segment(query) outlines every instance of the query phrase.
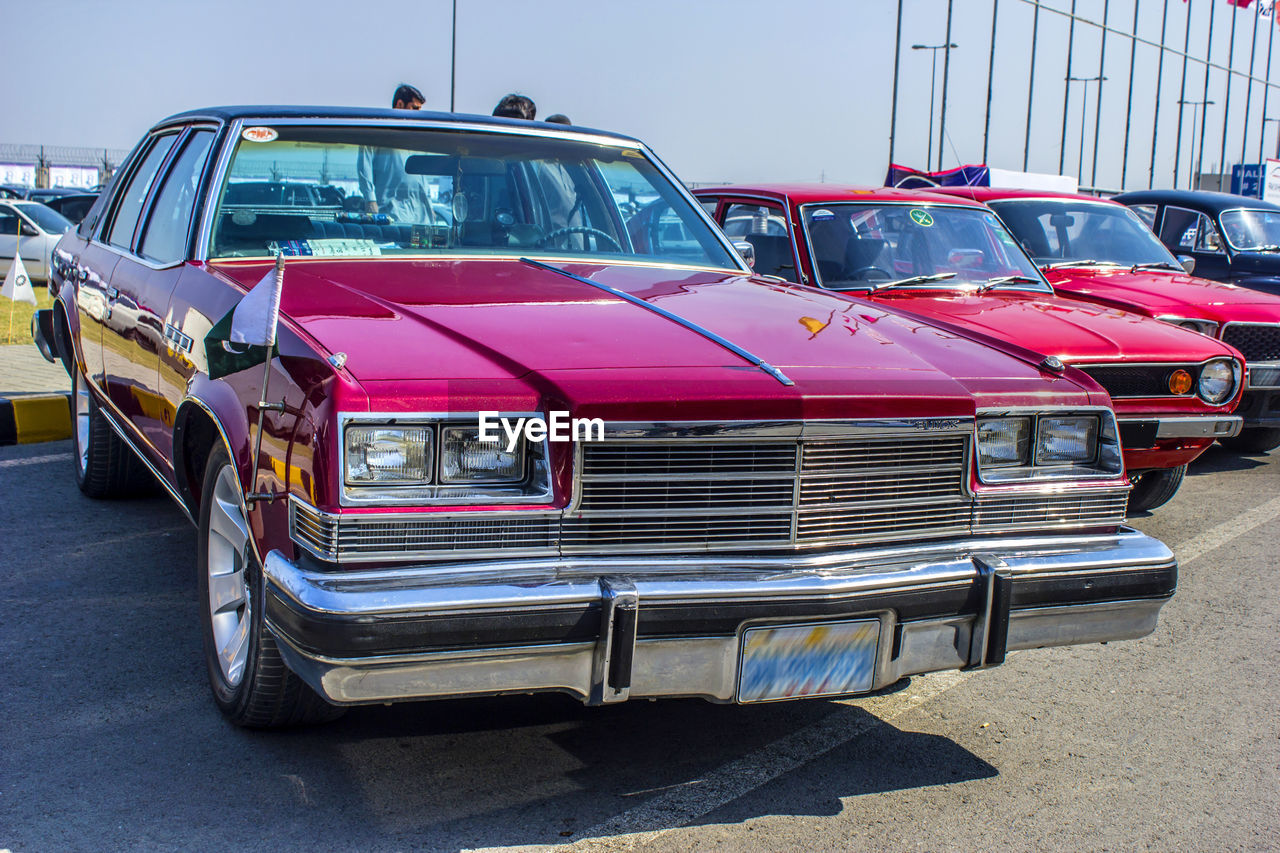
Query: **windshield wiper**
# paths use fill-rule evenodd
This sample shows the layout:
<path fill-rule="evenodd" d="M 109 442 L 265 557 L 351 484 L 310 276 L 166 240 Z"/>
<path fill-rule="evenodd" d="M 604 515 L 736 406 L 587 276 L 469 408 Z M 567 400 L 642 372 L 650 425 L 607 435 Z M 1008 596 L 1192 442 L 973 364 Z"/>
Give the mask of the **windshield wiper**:
<path fill-rule="evenodd" d="M 875 292 L 883 289 L 887 289 L 914 284 L 919 284 L 940 281 L 953 278 L 957 275 L 953 272 L 947 272 L 928 275 L 920 275 L 902 279 L 876 283 L 869 285 L 869 292 Z"/>
<path fill-rule="evenodd" d="M 1078 260 L 1066 260 L 1046 265 L 1041 269 L 1048 270 L 1052 270 L 1066 267 L 1083 266 L 1113 266 L 1118 265 L 1111 262 L 1093 259 L 1082 259 Z"/>
<path fill-rule="evenodd" d="M 1253 252 L 1272 253 L 1280 252 L 1280 245 L 1262 245 L 1264 246 L 1251 247 L 1242 249 L 1241 251 Z"/>
<path fill-rule="evenodd" d="M 1179 272 L 1186 272 L 1180 265 L 1171 264 L 1167 262 L 1151 262 L 1147 263 L 1142 263 L 1131 265 L 1131 271 L 1135 271 L 1147 269 L 1167 269 Z"/>
<path fill-rule="evenodd" d="M 1040 279 L 1033 277 L 1019 274 L 996 277 L 988 280 L 977 287 L 976 292 L 983 293 L 992 288 L 1011 283 L 1043 284 Z"/>

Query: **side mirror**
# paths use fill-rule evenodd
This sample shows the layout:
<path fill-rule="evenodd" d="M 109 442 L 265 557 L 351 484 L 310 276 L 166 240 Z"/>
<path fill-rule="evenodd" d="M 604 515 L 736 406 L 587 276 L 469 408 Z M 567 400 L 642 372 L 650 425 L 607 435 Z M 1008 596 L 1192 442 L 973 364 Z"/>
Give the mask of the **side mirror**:
<path fill-rule="evenodd" d="M 1194 274 L 1194 270 L 1196 265 L 1196 261 L 1193 257 L 1185 255 L 1178 255 L 1177 260 L 1187 274 Z"/>
<path fill-rule="evenodd" d="M 756 256 L 754 246 L 752 243 L 745 241 L 732 242 L 735 249 L 750 268 L 754 269 L 756 261 Z"/>

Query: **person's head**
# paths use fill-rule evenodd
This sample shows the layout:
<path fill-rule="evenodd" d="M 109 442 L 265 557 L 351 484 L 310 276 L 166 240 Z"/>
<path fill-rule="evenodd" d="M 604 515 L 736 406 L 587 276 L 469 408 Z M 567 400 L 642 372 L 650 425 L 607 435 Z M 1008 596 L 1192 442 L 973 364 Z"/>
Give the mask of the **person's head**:
<path fill-rule="evenodd" d="M 536 115 L 536 106 L 529 97 L 512 93 L 503 97 L 493 111 L 493 116 L 529 120 L 534 120 Z"/>
<path fill-rule="evenodd" d="M 554 123 L 568 125 L 572 124 L 571 120 L 566 115 L 557 113 L 547 117 L 545 121 L 550 123 Z"/>
<path fill-rule="evenodd" d="M 425 102 L 423 95 L 416 87 L 406 84 L 402 84 L 397 87 L 393 95 L 392 109 L 400 109 L 419 110 Z"/>

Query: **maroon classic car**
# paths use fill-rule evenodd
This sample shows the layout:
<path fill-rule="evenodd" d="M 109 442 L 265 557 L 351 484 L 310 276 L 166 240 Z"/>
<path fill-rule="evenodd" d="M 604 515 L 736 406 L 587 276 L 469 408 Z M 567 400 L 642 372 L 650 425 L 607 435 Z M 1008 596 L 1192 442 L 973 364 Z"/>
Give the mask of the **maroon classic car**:
<path fill-rule="evenodd" d="M 1135 487 L 1128 504 L 1131 512 L 1155 508 L 1170 499 L 1179 487 L 1188 465 L 1218 438 L 1236 436 L 1242 421 L 1231 413 L 1239 402 L 1243 366 L 1237 351 L 1215 340 L 1136 314 L 1059 296 L 990 210 L 971 200 L 889 188 L 862 188 L 823 184 L 780 185 L 722 186 L 696 190 L 695 195 L 731 238 L 752 244 L 755 271 L 791 282 L 848 293 L 908 311 L 931 322 L 1018 344 L 1085 371 L 1109 392 L 1119 419 L 1126 466 Z"/>
<path fill-rule="evenodd" d="M 1010 650 L 1141 637 L 1176 586 L 1176 562 L 1165 545 L 1123 525 L 1128 490 L 1115 419 L 1104 392 L 1086 375 L 1027 350 L 936 327 L 892 308 L 755 276 L 667 169 L 637 140 L 578 128 L 404 111 L 247 107 L 191 111 L 158 123 L 134 150 L 93 212 L 56 249 L 53 344 L 75 379 L 75 478 L 90 497 L 124 497 L 153 476 L 198 526 L 197 570 L 205 664 L 218 707 L 239 725 L 274 726 L 326 719 L 350 703 L 561 690 L 592 704 L 677 695 L 740 703 L 867 692 L 917 672 L 998 665 Z M 233 187 L 280 178 L 341 188 L 341 205 L 243 200 Z M 364 192 L 378 193 L 379 212 L 366 213 Z"/>
<path fill-rule="evenodd" d="M 1087 196 L 1046 193 L 1040 191 L 973 188 L 958 193 L 975 197 L 992 208 L 1041 268 L 1056 290 L 1071 297 L 1152 316 L 1219 339 L 1241 351 L 1247 361 L 1245 390 L 1236 414 L 1243 416 L 1243 429 L 1237 437 L 1220 439 L 1225 446 L 1245 452 L 1265 452 L 1280 445 L 1280 295 L 1190 276 L 1136 214 L 1120 203 Z"/>

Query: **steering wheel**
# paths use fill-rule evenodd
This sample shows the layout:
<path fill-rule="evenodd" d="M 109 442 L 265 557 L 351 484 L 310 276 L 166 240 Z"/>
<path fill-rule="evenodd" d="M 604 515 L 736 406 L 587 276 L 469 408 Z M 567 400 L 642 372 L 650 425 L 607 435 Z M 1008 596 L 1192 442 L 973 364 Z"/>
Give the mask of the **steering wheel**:
<path fill-rule="evenodd" d="M 863 281 L 888 280 L 893 277 L 890 272 L 875 266 L 865 266 L 852 270 L 845 280 L 859 280 Z"/>
<path fill-rule="evenodd" d="M 549 233 L 538 243 L 539 247 L 546 247 L 559 238 L 573 234 L 594 235 L 598 240 L 602 239 L 606 241 L 620 254 L 624 251 L 621 245 L 609 234 L 599 229 L 587 226 L 567 226 L 555 230 Z"/>

